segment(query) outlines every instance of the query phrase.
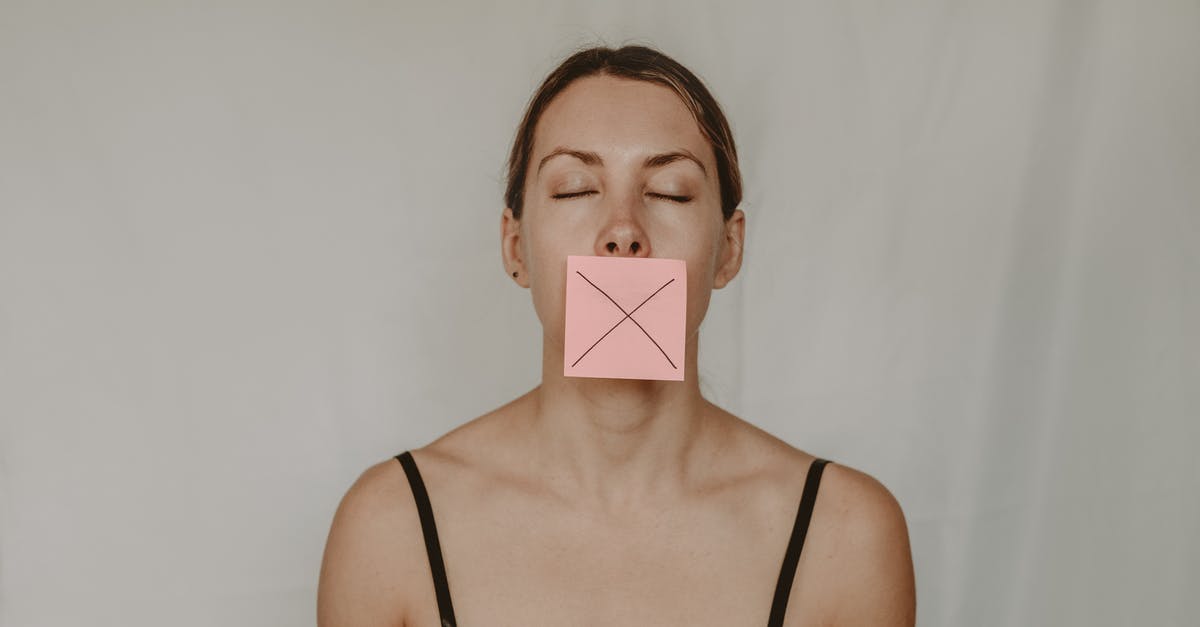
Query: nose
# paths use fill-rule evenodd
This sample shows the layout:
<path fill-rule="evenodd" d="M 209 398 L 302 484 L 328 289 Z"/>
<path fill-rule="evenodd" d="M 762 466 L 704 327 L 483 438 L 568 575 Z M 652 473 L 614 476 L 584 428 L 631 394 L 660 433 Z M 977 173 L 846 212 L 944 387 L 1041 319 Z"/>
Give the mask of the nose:
<path fill-rule="evenodd" d="M 596 241 L 595 255 L 603 256 L 649 257 L 651 252 L 650 242 L 647 234 L 631 212 L 625 211 L 613 216 L 611 220 L 600 233 Z"/>
<path fill-rule="evenodd" d="M 621 252 L 623 249 L 621 245 L 614 241 L 610 241 L 604 246 L 607 252 L 616 256 L 631 255 L 636 256 L 639 251 L 644 250 L 639 241 L 634 240 L 624 249 L 628 249 L 628 253 Z"/>

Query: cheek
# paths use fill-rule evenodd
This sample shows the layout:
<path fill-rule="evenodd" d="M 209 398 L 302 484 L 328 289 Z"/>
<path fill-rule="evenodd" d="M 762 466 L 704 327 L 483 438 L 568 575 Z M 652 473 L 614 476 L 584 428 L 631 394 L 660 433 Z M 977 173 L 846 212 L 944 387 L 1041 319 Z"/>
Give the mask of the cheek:
<path fill-rule="evenodd" d="M 553 338 L 561 339 L 565 329 L 565 280 L 566 252 L 558 249 L 553 244 L 553 239 L 540 238 L 535 236 L 529 240 L 527 253 L 528 257 L 527 266 L 530 273 L 530 293 L 534 308 L 541 323 L 545 334 Z"/>
<path fill-rule="evenodd" d="M 565 257 L 570 250 L 572 254 L 578 254 L 579 243 L 575 241 L 584 230 L 577 225 L 572 225 L 545 215 L 539 215 L 537 219 L 528 225 L 525 235 L 526 254 L 530 259 L 531 263 L 539 267 L 558 262 L 565 263 Z"/>
<path fill-rule="evenodd" d="M 677 251 L 687 262 L 687 327 L 689 334 L 696 332 L 706 313 L 712 296 L 714 275 L 716 270 L 719 242 L 709 229 L 695 229 L 689 236 L 689 241 Z"/>
<path fill-rule="evenodd" d="M 711 286 L 719 250 L 719 240 L 714 234 L 713 230 L 705 225 L 699 225 L 692 223 L 675 225 L 667 232 L 672 233 L 672 239 L 667 250 L 659 249 L 661 256 L 683 259 L 687 262 L 689 288 L 693 286 Z"/>
<path fill-rule="evenodd" d="M 687 317 L 688 331 L 693 332 L 697 329 L 705 314 L 711 297 L 712 289 L 712 272 L 711 265 L 708 259 L 698 259 L 694 263 L 689 261 L 688 266 L 687 287 L 688 291 L 687 300 Z"/>

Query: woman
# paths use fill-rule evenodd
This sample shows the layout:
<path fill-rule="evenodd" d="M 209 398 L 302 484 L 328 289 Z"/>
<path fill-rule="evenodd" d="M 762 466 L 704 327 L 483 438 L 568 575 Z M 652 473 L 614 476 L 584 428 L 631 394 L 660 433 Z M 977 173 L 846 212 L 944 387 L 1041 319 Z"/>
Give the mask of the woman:
<path fill-rule="evenodd" d="M 870 475 L 799 450 L 706 400 L 699 391 L 697 372 L 698 331 L 712 292 L 733 280 L 741 265 L 744 234 L 740 176 L 731 131 L 717 103 L 693 73 L 654 49 L 630 46 L 583 49 L 552 71 L 531 101 L 512 148 L 500 250 L 508 278 L 530 292 L 544 331 L 542 382 L 529 392 L 427 444 L 366 469 L 342 499 L 331 527 L 323 559 L 317 603 L 319 627 L 627 625 L 631 626 L 830 625 L 911 626 L 915 621 L 915 588 L 906 523 L 900 507 L 888 490 Z M 686 260 L 686 346 L 683 381 L 564 376 L 565 261 L 568 255 Z"/>

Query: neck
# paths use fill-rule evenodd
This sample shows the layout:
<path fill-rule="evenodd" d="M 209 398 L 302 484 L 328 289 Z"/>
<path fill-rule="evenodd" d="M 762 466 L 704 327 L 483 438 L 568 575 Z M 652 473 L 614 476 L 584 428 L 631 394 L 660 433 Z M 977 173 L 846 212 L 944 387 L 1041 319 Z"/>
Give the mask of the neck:
<path fill-rule="evenodd" d="M 563 377 L 563 346 L 544 337 L 542 383 L 529 394 L 533 407 L 530 420 L 531 462 L 538 466 L 538 473 L 553 484 L 556 491 L 606 511 L 626 512 L 683 495 L 694 472 L 706 466 L 715 441 L 711 405 L 700 393 L 697 377 L 698 332 L 689 337 L 685 353 L 684 381 L 573 377 Z"/>

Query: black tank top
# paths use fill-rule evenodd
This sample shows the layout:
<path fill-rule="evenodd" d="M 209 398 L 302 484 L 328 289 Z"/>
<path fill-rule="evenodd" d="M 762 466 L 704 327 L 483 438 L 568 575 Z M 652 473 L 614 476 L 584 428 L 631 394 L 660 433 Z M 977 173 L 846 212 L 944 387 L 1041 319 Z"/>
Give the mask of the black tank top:
<path fill-rule="evenodd" d="M 434 585 L 441 621 L 441 627 L 457 627 L 448 586 L 446 572 L 432 510 L 426 489 L 410 450 L 394 456 L 402 465 L 409 481 L 418 511 Z M 830 460 L 817 458 L 810 465 L 790 538 L 782 563 L 768 621 L 768 627 L 782 627 L 794 576 L 811 517 L 823 468 Z"/>

